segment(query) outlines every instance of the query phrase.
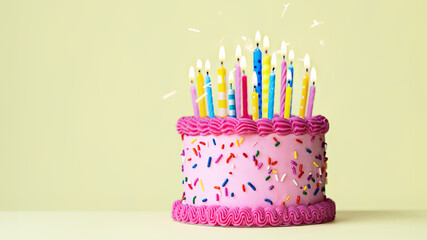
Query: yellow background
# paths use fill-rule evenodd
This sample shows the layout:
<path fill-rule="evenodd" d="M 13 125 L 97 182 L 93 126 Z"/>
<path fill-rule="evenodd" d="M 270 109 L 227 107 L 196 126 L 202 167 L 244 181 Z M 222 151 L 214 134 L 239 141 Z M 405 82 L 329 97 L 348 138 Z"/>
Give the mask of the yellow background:
<path fill-rule="evenodd" d="M 338 209 L 426 209 L 427 193 L 425 185 L 427 162 L 426 151 L 427 91 L 426 64 L 425 1 L 372 1 L 364 0 L 344 1 L 312 0 L 286 1 L 58 1 L 0 1 L 0 210 L 169 210 L 173 201 L 181 197 L 180 137 L 174 129 L 179 116 L 192 114 L 187 70 L 198 58 L 211 60 L 213 70 L 218 67 L 218 51 L 221 40 L 226 49 L 226 67 L 229 71 L 235 63 L 234 56 L 236 44 L 244 45 L 243 36 L 253 40 L 256 29 L 269 36 L 272 51 L 279 49 L 282 40 L 289 42 L 298 59 L 309 53 L 318 75 L 317 92 L 314 113 L 326 116 L 332 126 L 328 134 L 329 176 L 328 195 L 336 201 Z M 299 107 L 303 63 L 296 60 L 294 114 Z M 174 89 L 178 92 L 165 101 L 161 97 Z M 252 53 L 243 48 L 251 70 Z M 313 19 L 324 21 L 323 25 L 312 28 Z M 282 19 L 283 4 L 288 2 L 289 6 Z M 201 32 L 192 32 L 187 28 L 195 28 Z M 324 38 L 325 46 L 318 44 Z"/>

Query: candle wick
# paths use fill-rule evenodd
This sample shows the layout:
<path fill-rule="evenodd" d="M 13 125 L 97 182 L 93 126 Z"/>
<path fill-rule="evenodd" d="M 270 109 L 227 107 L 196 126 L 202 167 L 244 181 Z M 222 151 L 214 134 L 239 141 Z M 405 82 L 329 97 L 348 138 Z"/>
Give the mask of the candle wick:
<path fill-rule="evenodd" d="M 268 50 L 265 50 L 266 55 L 268 52 Z"/>
<path fill-rule="evenodd" d="M 275 67 L 273 67 L 272 70 L 273 72 L 275 69 Z"/>
<path fill-rule="evenodd" d="M 237 58 L 238 63 L 239 62 L 239 58 Z"/>
<path fill-rule="evenodd" d="M 308 72 L 308 70 L 310 69 L 306 68 L 306 72 Z"/>
<path fill-rule="evenodd" d="M 257 49 L 259 47 L 259 43 L 256 43 Z"/>
<path fill-rule="evenodd" d="M 221 62 L 221 67 L 223 64 L 223 62 Z"/>

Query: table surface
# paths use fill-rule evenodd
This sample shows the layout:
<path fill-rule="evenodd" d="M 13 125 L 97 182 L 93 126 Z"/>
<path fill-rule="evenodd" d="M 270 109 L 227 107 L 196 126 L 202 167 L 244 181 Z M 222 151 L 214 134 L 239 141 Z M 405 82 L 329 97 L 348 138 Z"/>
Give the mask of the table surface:
<path fill-rule="evenodd" d="M 0 239 L 4 240 L 15 239 L 53 239 L 57 240 L 76 239 L 88 239 L 92 240 L 101 239 L 204 239 L 246 239 L 285 239 L 289 237 L 295 237 L 295 239 L 303 239 L 307 237 L 313 237 L 313 239 L 400 239 L 406 238 L 415 239 L 427 239 L 427 211 L 338 211 L 336 219 L 332 222 L 323 224 L 302 226 L 257 228 L 216 227 L 186 224 L 173 221 L 169 212 L 0 212 Z"/>

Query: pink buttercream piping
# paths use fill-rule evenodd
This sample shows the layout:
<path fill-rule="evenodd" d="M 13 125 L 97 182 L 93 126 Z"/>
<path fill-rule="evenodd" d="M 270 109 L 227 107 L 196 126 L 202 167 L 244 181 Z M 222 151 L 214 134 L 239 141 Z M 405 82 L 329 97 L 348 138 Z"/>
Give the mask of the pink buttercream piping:
<path fill-rule="evenodd" d="M 303 119 L 294 115 L 289 119 L 282 118 L 277 115 L 272 119 L 263 118 L 256 121 L 256 122 L 248 118 L 233 118 L 229 117 L 223 118 L 217 117 L 211 118 L 203 117 L 203 118 L 191 116 L 192 117 L 182 117 L 178 120 L 176 128 L 179 134 L 183 134 L 192 136 L 203 135 L 219 135 L 223 134 L 227 135 L 238 134 L 258 134 L 261 136 L 266 136 L 272 133 L 276 133 L 280 135 L 289 135 L 287 134 L 301 135 L 305 134 L 316 135 L 326 134 L 329 129 L 329 122 L 325 117 L 318 115 L 311 118 L 307 118 Z"/>
<path fill-rule="evenodd" d="M 335 218 L 336 210 L 334 201 L 330 199 L 308 206 L 302 205 L 286 207 L 271 207 L 243 208 L 235 207 L 231 208 L 222 206 L 202 206 L 184 205 L 181 200 L 174 201 L 172 208 L 172 218 L 177 221 L 195 224 L 201 224 L 217 226 L 258 227 L 268 226 L 295 225 L 329 222 Z"/>

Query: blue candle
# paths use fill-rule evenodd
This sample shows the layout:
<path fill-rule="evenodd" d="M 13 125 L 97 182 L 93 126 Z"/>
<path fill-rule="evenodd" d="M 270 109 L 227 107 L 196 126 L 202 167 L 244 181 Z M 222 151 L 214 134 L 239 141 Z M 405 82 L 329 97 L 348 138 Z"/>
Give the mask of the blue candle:
<path fill-rule="evenodd" d="M 206 74 L 205 83 L 207 95 L 208 108 L 208 112 L 209 118 L 213 118 L 215 117 L 214 110 L 213 100 L 212 93 L 211 81 L 209 76 L 210 66 L 210 61 L 208 60 L 206 60 L 205 65 Z"/>
<path fill-rule="evenodd" d="M 268 107 L 268 117 L 269 119 L 273 119 L 274 115 L 274 104 L 275 86 L 275 80 L 276 76 L 274 71 L 276 66 L 276 55 L 274 52 L 272 55 L 272 59 L 271 63 L 272 69 L 271 73 L 269 77 L 269 88 Z"/>
<path fill-rule="evenodd" d="M 293 50 L 290 50 L 289 55 L 289 62 L 290 60 L 289 70 L 291 73 L 292 78 L 288 82 L 288 86 L 292 88 L 293 90 L 293 86 L 294 72 L 293 62 L 295 58 L 295 56 Z M 290 113 L 292 113 L 292 102 L 293 96 L 293 92 L 292 90 L 291 98 Z"/>
<path fill-rule="evenodd" d="M 260 41 L 261 39 L 260 33 L 258 30 L 256 33 L 255 39 L 257 47 L 254 51 L 253 55 L 253 59 L 254 71 L 255 71 L 257 75 L 258 83 L 257 81 L 256 91 L 258 94 L 259 102 L 258 107 L 259 105 L 259 118 L 262 118 L 262 53 L 259 48 Z"/>
<path fill-rule="evenodd" d="M 230 88 L 228 92 L 228 97 L 229 113 L 230 117 L 236 118 L 236 114 L 235 97 L 235 91 L 236 90 L 232 89 L 232 85 L 234 81 L 234 71 L 231 71 L 229 75 L 229 78 Z"/>

